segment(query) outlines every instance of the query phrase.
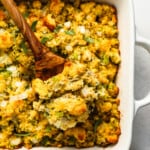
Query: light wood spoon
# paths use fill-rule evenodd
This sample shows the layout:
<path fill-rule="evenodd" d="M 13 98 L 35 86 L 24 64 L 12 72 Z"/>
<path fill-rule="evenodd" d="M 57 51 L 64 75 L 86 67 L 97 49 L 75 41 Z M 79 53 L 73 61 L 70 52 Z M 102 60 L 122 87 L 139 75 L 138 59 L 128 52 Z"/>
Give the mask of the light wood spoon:
<path fill-rule="evenodd" d="M 62 71 L 64 67 L 65 59 L 53 53 L 45 46 L 39 42 L 39 41 L 22 15 L 19 11 L 14 1 L 12 0 L 1 0 L 1 2 L 5 8 L 9 13 L 11 17 L 22 33 L 23 35 L 27 40 L 33 52 L 35 59 L 35 65 L 36 77 L 40 78 L 43 80 L 45 80 L 52 76 L 62 72 Z"/>

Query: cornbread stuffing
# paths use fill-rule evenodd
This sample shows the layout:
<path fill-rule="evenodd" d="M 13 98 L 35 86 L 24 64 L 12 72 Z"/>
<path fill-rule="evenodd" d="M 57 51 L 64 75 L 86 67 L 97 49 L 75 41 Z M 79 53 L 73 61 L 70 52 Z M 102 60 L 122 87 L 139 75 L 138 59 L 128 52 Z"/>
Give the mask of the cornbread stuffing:
<path fill-rule="evenodd" d="M 72 146 L 79 148 L 83 147 L 102 146 L 102 147 L 117 143 L 120 133 L 120 112 L 118 108 L 120 99 L 118 97 L 119 89 L 116 84 L 115 81 L 119 65 L 121 60 L 120 58 L 117 23 L 117 16 L 116 9 L 112 6 L 108 4 L 101 4 L 94 2 L 81 2 L 78 0 L 73 3 L 68 1 L 54 0 L 34 0 L 18 1 L 16 0 L 17 6 L 22 14 L 41 43 L 48 47 L 49 49 L 67 60 L 63 72 L 52 77 L 45 81 L 35 77 L 34 57 L 28 43 L 19 30 L 3 6 L 0 3 L 0 148 L 13 149 L 23 146 L 27 148 L 37 147 L 35 146 L 54 147 Z"/>

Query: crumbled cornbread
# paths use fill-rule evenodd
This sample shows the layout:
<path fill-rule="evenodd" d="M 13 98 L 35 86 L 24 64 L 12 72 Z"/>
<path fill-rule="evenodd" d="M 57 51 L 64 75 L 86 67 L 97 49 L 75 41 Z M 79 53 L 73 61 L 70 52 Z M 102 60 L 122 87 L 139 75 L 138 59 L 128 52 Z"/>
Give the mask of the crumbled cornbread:
<path fill-rule="evenodd" d="M 35 78 L 34 57 L 29 45 L 4 8 L 1 5 L 0 16 L 0 148 L 14 149 L 23 146 L 30 148 L 35 146 L 60 147 L 64 146 L 85 147 L 90 147 L 95 145 L 104 146 L 117 143 L 120 133 L 120 113 L 118 108 L 119 102 L 118 96 L 119 90 L 115 82 L 120 60 L 116 10 L 113 6 L 106 4 L 101 4 L 94 2 L 86 2 L 82 3 L 78 0 L 76 3 L 66 2 L 59 0 L 44 1 L 36 0 L 24 0 L 17 3 L 18 8 L 29 24 L 40 42 L 48 47 L 55 53 L 65 58 L 68 62 L 65 66 L 63 72 L 45 81 Z"/>

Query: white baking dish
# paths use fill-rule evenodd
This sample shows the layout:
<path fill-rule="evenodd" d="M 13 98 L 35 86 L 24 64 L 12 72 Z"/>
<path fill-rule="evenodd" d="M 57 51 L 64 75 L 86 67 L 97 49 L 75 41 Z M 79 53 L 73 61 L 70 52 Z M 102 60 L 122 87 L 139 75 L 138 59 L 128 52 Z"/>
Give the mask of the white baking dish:
<path fill-rule="evenodd" d="M 140 101 L 136 101 L 134 98 L 134 49 L 135 43 L 136 43 L 146 48 L 147 50 L 150 46 L 149 41 L 145 39 L 138 36 L 137 37 L 137 41 L 135 42 L 135 29 L 134 20 L 133 5 L 132 0 L 96 0 L 99 2 L 103 2 L 108 3 L 114 5 L 117 9 L 118 21 L 119 35 L 120 45 L 121 57 L 122 61 L 120 67 L 117 77 L 117 83 L 119 87 L 120 91 L 119 97 L 120 99 L 120 108 L 119 108 L 121 112 L 121 134 L 119 140 L 117 144 L 113 146 L 109 146 L 105 148 L 96 147 L 90 148 L 84 148 L 87 150 L 93 150 L 91 149 L 98 150 L 128 150 L 130 147 L 130 145 L 132 137 L 132 124 L 134 116 L 136 112 L 140 107 L 150 103 L 150 94 L 148 94 L 145 98 Z M 38 148 L 34 148 L 32 149 L 44 150 L 48 149 L 49 150 L 61 150 L 59 149 L 68 150 L 72 150 L 76 148 L 44 148 L 40 147 Z"/>

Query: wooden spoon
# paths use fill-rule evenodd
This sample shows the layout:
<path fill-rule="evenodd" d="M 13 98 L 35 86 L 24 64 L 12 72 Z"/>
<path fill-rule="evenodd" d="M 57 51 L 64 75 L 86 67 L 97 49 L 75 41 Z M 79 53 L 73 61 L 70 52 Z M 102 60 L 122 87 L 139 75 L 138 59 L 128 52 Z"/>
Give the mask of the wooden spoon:
<path fill-rule="evenodd" d="M 61 72 L 63 72 L 62 71 L 64 67 L 65 59 L 51 52 L 47 47 L 40 43 L 35 35 L 26 21 L 22 15 L 19 11 L 14 1 L 12 0 L 1 0 L 1 1 L 5 8 L 9 13 L 12 18 L 24 36 L 27 40 L 33 52 L 35 59 L 35 63 L 36 77 L 40 78 L 44 80 L 48 79 L 48 78 Z"/>

